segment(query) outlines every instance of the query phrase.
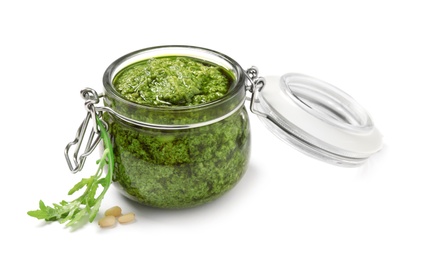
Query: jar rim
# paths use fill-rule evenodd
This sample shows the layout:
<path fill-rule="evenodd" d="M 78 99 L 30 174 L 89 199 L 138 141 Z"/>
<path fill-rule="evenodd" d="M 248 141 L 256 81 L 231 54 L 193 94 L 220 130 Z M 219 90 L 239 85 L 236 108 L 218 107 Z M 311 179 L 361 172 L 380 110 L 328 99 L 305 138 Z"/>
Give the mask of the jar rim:
<path fill-rule="evenodd" d="M 245 73 L 241 66 L 233 59 L 226 55 L 208 48 L 188 45 L 161 45 L 141 49 L 134 51 L 120 57 L 110 64 L 103 75 L 103 85 L 107 93 L 112 94 L 114 98 L 120 102 L 140 109 L 144 109 L 154 111 L 180 111 L 206 108 L 224 102 L 245 87 L 244 83 L 245 79 Z M 167 56 L 180 56 L 198 58 L 215 64 L 223 67 L 234 73 L 235 79 L 229 88 L 227 93 L 218 99 L 205 103 L 189 106 L 151 106 L 134 102 L 124 98 L 113 86 L 112 82 L 116 74 L 124 68 L 134 63 L 151 58 L 158 57 L 164 57 Z"/>
<path fill-rule="evenodd" d="M 151 128 L 164 129 L 173 129 L 192 128 L 204 126 L 227 118 L 241 107 L 243 107 L 246 99 L 246 93 L 247 89 L 246 85 L 247 77 L 246 73 L 238 63 L 228 56 L 219 52 L 209 49 L 201 47 L 185 45 L 164 45 L 141 49 L 127 54 L 119 58 L 109 65 L 104 74 L 103 79 L 103 85 L 105 89 L 104 100 L 105 109 L 121 119 L 133 125 L 144 126 Z M 113 79 L 121 70 L 134 63 L 141 61 L 159 57 L 169 57 L 174 56 L 193 58 L 199 59 L 219 66 L 231 73 L 234 78 L 227 92 L 221 97 L 217 99 L 203 104 L 188 106 L 153 106 L 136 103 L 125 98 L 113 87 Z"/>

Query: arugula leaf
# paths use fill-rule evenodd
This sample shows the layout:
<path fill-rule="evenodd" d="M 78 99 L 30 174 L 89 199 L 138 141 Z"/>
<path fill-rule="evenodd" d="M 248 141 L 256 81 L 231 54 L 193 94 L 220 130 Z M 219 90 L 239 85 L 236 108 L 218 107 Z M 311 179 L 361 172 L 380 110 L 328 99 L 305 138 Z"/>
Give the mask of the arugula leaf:
<path fill-rule="evenodd" d="M 77 225 L 81 224 L 84 219 L 88 217 L 89 222 L 93 222 L 98 212 L 104 197 L 112 182 L 113 171 L 114 167 L 114 158 L 111 141 L 106 129 L 102 121 L 96 118 L 100 130 L 100 134 L 103 141 L 104 149 L 101 159 L 97 161 L 98 168 L 95 174 L 88 178 L 84 178 L 69 190 L 68 195 L 71 195 L 85 187 L 86 188 L 82 195 L 74 200 L 69 202 L 63 200 L 59 204 L 55 203 L 51 206 L 46 206 L 44 202 L 40 200 L 38 210 L 28 211 L 27 214 L 38 219 L 43 219 L 46 221 L 57 221 L 60 223 L 66 223 L 66 227 Z M 103 177 L 103 170 L 106 165 L 108 166 L 107 176 Z M 100 194 L 96 197 L 99 186 L 103 188 Z"/>

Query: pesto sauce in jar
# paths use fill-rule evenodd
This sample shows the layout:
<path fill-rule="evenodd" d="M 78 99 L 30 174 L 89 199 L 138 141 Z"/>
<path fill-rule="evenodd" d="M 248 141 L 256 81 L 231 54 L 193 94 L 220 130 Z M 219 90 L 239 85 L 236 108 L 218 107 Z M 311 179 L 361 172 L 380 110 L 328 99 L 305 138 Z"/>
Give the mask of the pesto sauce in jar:
<path fill-rule="evenodd" d="M 234 105 L 234 112 L 222 120 L 199 127 L 174 130 L 155 129 L 133 125 L 107 113 L 103 116 L 108 122 L 115 155 L 115 169 L 113 180 L 124 195 L 144 205 L 162 208 L 183 208 L 197 206 L 218 198 L 233 187 L 241 178 L 247 168 L 250 151 L 250 133 L 248 115 L 244 106 L 238 107 Z M 192 107 L 218 100 L 227 94 L 234 78 L 230 72 L 220 66 L 189 57 L 163 57 L 137 62 L 126 67 L 117 73 L 113 81 L 113 86 L 125 100 L 151 107 Z M 207 112 L 203 118 L 211 117 L 212 112 Z M 163 114 L 160 116 L 172 118 L 172 115 Z M 138 111 L 128 108 L 133 115 Z M 112 102 L 110 106 L 118 106 L 117 102 Z M 192 114 L 201 116 L 200 111 Z"/>
<path fill-rule="evenodd" d="M 143 61 L 127 66 L 116 75 L 113 81 L 115 88 L 125 99 L 139 104 L 155 106 L 191 106 L 206 103 L 220 98 L 226 94 L 233 80 L 233 76 L 220 67 L 207 62 L 192 58 L 184 57 L 160 57 Z"/>

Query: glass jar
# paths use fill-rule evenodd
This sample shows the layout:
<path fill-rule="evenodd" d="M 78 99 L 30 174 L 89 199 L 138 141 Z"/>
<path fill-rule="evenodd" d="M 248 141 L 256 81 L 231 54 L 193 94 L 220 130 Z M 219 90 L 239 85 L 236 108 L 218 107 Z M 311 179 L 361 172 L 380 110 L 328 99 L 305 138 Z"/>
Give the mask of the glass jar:
<path fill-rule="evenodd" d="M 365 110 L 350 96 L 339 89 L 325 82 L 303 74 L 289 73 L 282 76 L 259 77 L 256 67 L 245 70 L 234 60 L 224 54 L 205 48 L 189 46 L 160 46 L 132 52 L 118 59 L 107 68 L 103 76 L 104 94 L 97 94 L 92 88 L 81 91 L 88 113 L 77 132 L 77 137 L 65 149 L 65 155 L 71 171 L 75 173 L 81 170 L 87 157 L 100 142 L 96 118 L 100 117 L 105 124 L 112 141 L 115 158 L 113 181 L 124 195 L 144 205 L 163 208 L 183 208 L 196 206 L 216 199 L 235 186 L 247 169 L 250 152 L 250 131 L 248 114 L 244 104 L 246 100 L 250 101 L 250 111 L 258 116 L 273 134 L 300 151 L 319 160 L 339 166 L 353 167 L 363 164 L 371 156 L 382 148 L 382 136 Z M 216 65 L 231 75 L 232 80 L 226 94 L 216 100 L 194 106 L 157 106 L 143 105 L 126 100 L 115 88 L 113 80 L 120 71 L 137 62 L 165 56 L 179 56 L 192 58 Z M 82 155 L 79 151 L 90 121 L 93 126 Z M 75 150 L 72 157 L 69 149 L 74 146 Z M 104 106 L 99 106 L 100 98 L 103 98 Z"/>
<path fill-rule="evenodd" d="M 106 71 L 103 79 L 104 89 L 104 105 L 114 111 L 114 113 L 105 113 L 103 117 L 108 125 L 114 149 L 115 160 L 114 183 L 124 195 L 144 205 L 163 208 L 182 208 L 195 206 L 216 199 L 234 186 L 246 172 L 250 151 L 250 132 L 248 115 L 243 103 L 246 97 L 245 74 L 240 65 L 230 58 L 217 52 L 200 48 L 168 46 L 140 50 L 126 55 L 112 63 Z M 194 106 L 173 106 L 169 107 L 141 105 L 127 100 L 113 87 L 113 80 L 118 73 L 127 66 L 136 62 L 169 55 L 197 58 L 222 67 L 232 75 L 234 79 L 226 95 L 214 101 Z"/>

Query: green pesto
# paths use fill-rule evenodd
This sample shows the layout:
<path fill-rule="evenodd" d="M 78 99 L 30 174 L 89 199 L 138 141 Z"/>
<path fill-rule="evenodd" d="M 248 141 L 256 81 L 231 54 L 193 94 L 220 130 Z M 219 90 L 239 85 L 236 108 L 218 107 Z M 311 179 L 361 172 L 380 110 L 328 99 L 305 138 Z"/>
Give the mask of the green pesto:
<path fill-rule="evenodd" d="M 238 182 L 246 171 L 250 152 L 250 131 L 247 110 L 243 106 L 228 117 L 215 123 L 199 127 L 180 130 L 161 130 L 131 125 L 109 114 L 104 115 L 109 127 L 115 157 L 114 182 L 126 196 L 145 205 L 163 208 L 183 208 L 197 206 L 216 199 L 229 190 Z M 181 87 L 189 94 L 181 95 L 177 90 L 174 98 L 165 90 L 156 93 L 160 98 L 143 99 L 139 102 L 148 101 L 150 106 L 163 106 L 162 101 L 170 102 L 174 106 L 183 104 L 187 106 L 195 106 L 198 102 L 209 102 L 226 93 L 231 83 L 228 78 L 229 73 L 216 65 L 202 63 L 199 67 L 205 66 L 204 70 L 220 71 L 220 76 L 209 77 L 210 82 L 202 79 L 203 85 L 201 95 L 190 88 Z M 182 59 L 184 63 L 190 64 L 199 61 L 189 58 L 167 58 L 154 59 L 179 64 Z M 114 82 L 128 82 L 125 77 L 134 77 L 134 70 L 130 73 L 118 73 Z M 197 81 L 195 74 L 189 75 L 190 71 L 183 71 L 185 78 Z M 128 66 L 132 68 L 146 64 L 146 61 Z M 137 102 L 127 95 L 121 92 L 123 96 L 133 102 Z M 225 91 L 220 85 L 225 77 Z M 141 70 L 138 76 L 143 77 L 146 72 Z M 163 79 L 155 78 L 156 82 L 163 82 Z M 119 106 L 113 101 L 110 105 Z M 215 83 L 214 78 L 220 79 Z"/>
<path fill-rule="evenodd" d="M 247 168 L 250 149 L 250 135 L 246 109 L 242 109 L 223 121 L 203 127 L 176 131 L 168 130 L 157 130 L 130 126 L 123 122 L 116 119 L 109 121 L 112 138 L 114 142 L 115 165 L 114 180 L 117 185 L 125 195 L 145 205 L 163 208 L 181 208 L 197 206 L 217 198 L 233 187 L 240 179 Z"/>
<path fill-rule="evenodd" d="M 116 90 L 126 99 L 133 102 L 144 105 L 159 106 L 189 106 L 203 104 L 220 98 L 226 94 L 232 78 L 225 70 L 218 66 L 192 58 L 184 57 L 163 57 L 159 58 L 154 58 L 132 64 L 120 71 L 113 80 L 113 84 Z"/>

